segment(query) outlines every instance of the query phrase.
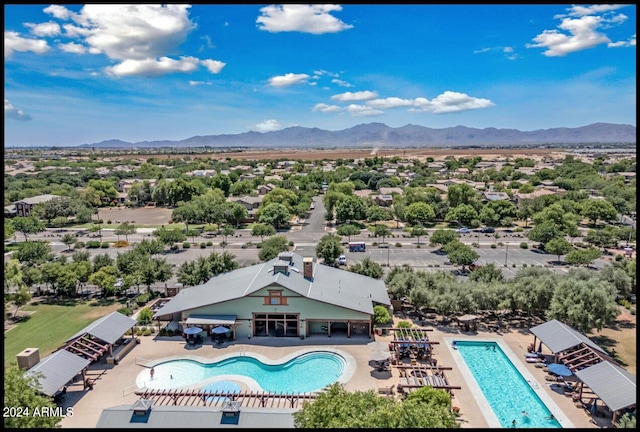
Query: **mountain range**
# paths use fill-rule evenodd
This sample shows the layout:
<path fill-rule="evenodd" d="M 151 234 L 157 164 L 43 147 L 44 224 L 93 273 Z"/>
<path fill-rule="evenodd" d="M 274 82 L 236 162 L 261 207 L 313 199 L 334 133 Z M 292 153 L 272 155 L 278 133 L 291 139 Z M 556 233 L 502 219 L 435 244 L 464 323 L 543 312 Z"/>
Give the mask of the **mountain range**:
<path fill-rule="evenodd" d="M 191 148 L 199 147 L 268 149 L 277 148 L 376 148 L 475 147 L 521 147 L 590 144 L 636 144 L 636 126 L 622 124 L 599 123 L 573 128 L 556 128 L 527 131 L 512 129 L 485 128 L 481 129 L 460 126 L 438 129 L 409 124 L 402 127 L 394 128 L 381 123 L 368 123 L 337 131 L 330 131 L 317 128 L 292 127 L 270 132 L 250 132 L 235 134 L 196 136 L 177 141 L 165 140 L 136 142 L 132 143 L 114 139 L 91 144 L 84 144 L 78 147 L 113 148 L 153 148 L 168 147 Z"/>

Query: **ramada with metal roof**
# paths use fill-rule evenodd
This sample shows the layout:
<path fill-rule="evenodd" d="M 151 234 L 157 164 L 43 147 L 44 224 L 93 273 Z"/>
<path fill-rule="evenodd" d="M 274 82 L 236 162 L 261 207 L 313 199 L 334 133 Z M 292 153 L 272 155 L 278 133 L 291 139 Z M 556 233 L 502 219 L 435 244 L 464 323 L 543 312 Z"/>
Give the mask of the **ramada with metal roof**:
<path fill-rule="evenodd" d="M 322 264 L 316 264 L 311 257 L 305 257 L 293 252 L 284 252 L 272 260 L 218 275 L 201 285 L 183 289 L 155 313 L 154 319 L 165 320 L 178 320 L 184 325 L 190 317 L 198 316 L 202 319 L 208 316 L 215 322 L 219 318 L 228 321 L 230 317 L 237 316 L 234 331 L 242 327 L 241 321 L 255 321 L 261 314 L 290 314 L 297 314 L 299 322 L 297 328 L 304 322 L 315 322 L 314 328 L 319 328 L 321 322 L 345 322 L 369 325 L 369 333 L 376 303 L 389 308 L 391 304 L 384 281 Z M 271 297 L 275 291 L 280 291 L 281 298 Z M 251 332 L 256 327 L 248 327 Z"/>
<path fill-rule="evenodd" d="M 566 365 L 576 376 L 581 381 L 580 390 L 584 384 L 595 393 L 609 409 L 615 413 L 614 418 L 618 416 L 620 410 L 635 407 L 636 403 L 636 377 L 618 365 L 607 352 L 584 335 L 567 325 L 557 320 L 552 320 L 529 329 L 535 336 L 556 355 L 557 360 Z M 534 348 L 536 343 L 534 338 Z"/>

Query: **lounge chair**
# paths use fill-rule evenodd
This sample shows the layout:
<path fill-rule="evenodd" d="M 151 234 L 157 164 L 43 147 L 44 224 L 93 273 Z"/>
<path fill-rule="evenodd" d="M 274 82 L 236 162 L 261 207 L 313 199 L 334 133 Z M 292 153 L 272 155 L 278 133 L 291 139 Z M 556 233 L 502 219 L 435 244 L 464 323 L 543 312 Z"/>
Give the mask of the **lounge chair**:
<path fill-rule="evenodd" d="M 378 393 L 387 395 L 391 395 L 395 394 L 394 390 L 395 386 L 395 383 L 394 385 L 383 387 L 378 387 Z"/>

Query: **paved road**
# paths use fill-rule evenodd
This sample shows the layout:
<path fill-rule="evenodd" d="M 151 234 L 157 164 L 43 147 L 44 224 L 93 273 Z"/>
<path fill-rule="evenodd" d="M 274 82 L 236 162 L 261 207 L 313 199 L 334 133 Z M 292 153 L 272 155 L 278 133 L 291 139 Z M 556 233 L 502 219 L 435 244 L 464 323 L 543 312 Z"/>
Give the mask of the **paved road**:
<path fill-rule="evenodd" d="M 405 265 L 422 270 L 457 270 L 448 261 L 447 257 L 428 246 L 428 238 L 420 238 L 420 249 L 416 238 L 404 237 L 399 229 L 393 238 L 388 239 L 389 248 L 381 248 L 370 245 L 378 239 L 371 237 L 365 229 L 360 235 L 350 237 L 352 241 L 365 241 L 368 245 L 366 252 L 345 252 L 349 266 L 367 257 L 387 268 Z M 480 266 L 492 263 L 501 268 L 506 278 L 511 278 L 525 265 L 543 266 L 558 272 L 566 273 L 569 267 L 553 265 L 557 257 L 530 249 L 520 249 L 520 243 L 527 240 L 522 233 L 500 233 L 500 238 L 496 239 L 493 234 L 473 233 L 460 235 L 465 244 L 479 243 L 480 248 L 473 248 L 481 255 L 477 262 Z M 315 256 L 315 249 L 321 238 L 329 232 L 335 232 L 334 228 L 328 227 L 324 217 L 326 210 L 322 202 L 322 196 L 314 197 L 315 209 L 309 213 L 309 219 L 302 219 L 299 225 L 283 233 L 294 242 L 297 253 L 306 256 Z M 258 250 L 254 245 L 260 242 L 260 238 L 251 236 L 250 230 L 238 230 L 235 236 L 227 238 L 228 244 L 226 250 L 235 255 L 240 267 L 259 263 Z M 196 243 L 211 240 L 214 244 L 204 249 L 197 246 L 163 254 L 176 270 L 185 262 L 223 250 L 219 245 L 222 237 L 208 238 L 196 237 Z M 33 240 L 39 239 L 49 241 L 55 254 L 72 255 L 61 241 L 64 232 L 49 230 L 29 238 Z M 139 228 L 137 233 L 128 236 L 129 241 L 133 243 L 152 238 L 152 229 Z M 93 255 L 106 253 L 113 258 L 131 248 L 109 249 L 86 249 Z M 103 241 L 114 241 L 118 239 L 113 230 L 103 229 Z M 597 260 L 593 266 L 599 268 L 606 264 L 607 260 Z M 78 238 L 83 241 L 98 239 L 85 234 Z M 171 286 L 178 282 L 175 276 L 166 285 Z M 164 289 L 164 284 L 155 284 L 154 289 Z M 242 248 L 247 242 L 252 242 L 253 246 Z M 18 242 L 23 240 L 22 234 L 17 234 Z M 5 254 L 5 262 L 10 258 L 10 254 Z M 496 244 L 496 248 L 492 249 L 491 244 Z"/>

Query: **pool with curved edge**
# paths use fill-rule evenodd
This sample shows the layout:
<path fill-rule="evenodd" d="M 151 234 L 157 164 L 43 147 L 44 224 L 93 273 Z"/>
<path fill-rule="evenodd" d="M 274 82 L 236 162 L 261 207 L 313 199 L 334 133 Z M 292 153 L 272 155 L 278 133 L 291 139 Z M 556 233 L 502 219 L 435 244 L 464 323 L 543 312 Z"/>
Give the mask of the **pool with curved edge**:
<path fill-rule="evenodd" d="M 192 356 L 160 360 L 153 365 L 153 378 L 149 367 L 138 375 L 136 382 L 139 388 L 159 389 L 194 388 L 224 378 L 242 382 L 253 390 L 273 392 L 310 392 L 317 391 L 335 382 L 346 382 L 353 374 L 355 362 L 348 353 L 322 350 L 304 350 L 274 361 L 263 356 L 249 353 L 231 354 L 213 360 Z"/>

